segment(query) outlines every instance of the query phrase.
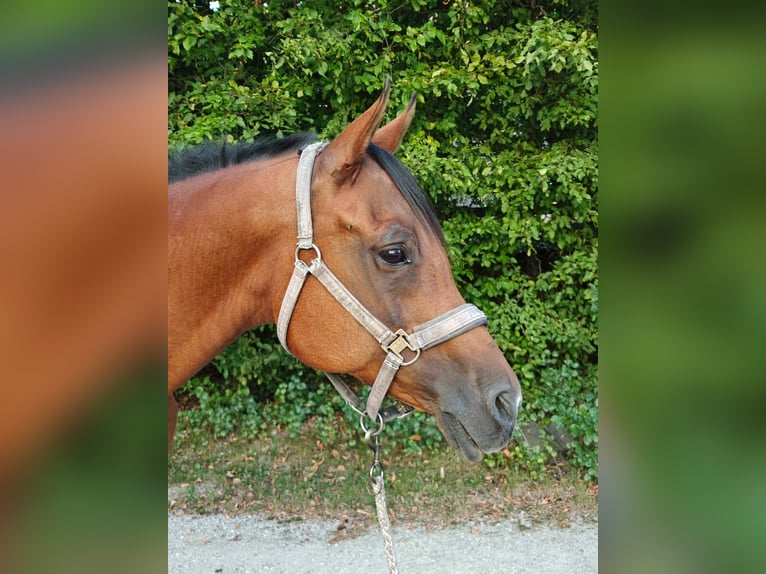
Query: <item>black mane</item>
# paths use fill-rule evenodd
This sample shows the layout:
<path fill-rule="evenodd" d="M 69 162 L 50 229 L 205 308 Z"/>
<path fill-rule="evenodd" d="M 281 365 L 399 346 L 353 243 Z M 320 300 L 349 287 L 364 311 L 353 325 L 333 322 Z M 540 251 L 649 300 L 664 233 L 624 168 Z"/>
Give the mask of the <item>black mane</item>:
<path fill-rule="evenodd" d="M 277 139 L 268 139 L 231 145 L 207 143 L 187 149 L 169 156 L 168 165 L 168 178 L 171 183 L 230 166 L 260 159 L 264 159 L 298 151 L 310 144 L 316 139 L 316 135 L 311 133 L 300 133 Z M 430 199 L 420 188 L 414 177 L 398 159 L 372 142 L 367 149 L 370 156 L 384 169 L 416 215 L 427 225 L 443 244 L 447 243 Z"/>
<path fill-rule="evenodd" d="M 215 144 L 211 142 L 189 148 L 178 153 L 169 155 L 168 162 L 168 179 L 169 183 L 180 181 L 198 175 L 215 171 L 229 166 L 282 155 L 292 152 L 296 152 L 310 144 L 316 139 L 316 135 L 312 133 L 299 133 L 280 138 L 260 139 L 256 141 L 229 145 L 225 144 Z"/>

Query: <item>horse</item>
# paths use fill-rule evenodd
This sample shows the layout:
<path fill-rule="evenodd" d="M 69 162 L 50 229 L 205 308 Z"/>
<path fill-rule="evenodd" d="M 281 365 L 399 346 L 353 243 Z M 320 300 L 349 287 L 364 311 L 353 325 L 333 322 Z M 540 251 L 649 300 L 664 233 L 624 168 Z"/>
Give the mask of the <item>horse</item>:
<path fill-rule="evenodd" d="M 168 449 L 172 443 L 178 407 L 172 393 L 247 329 L 275 322 L 281 343 L 301 362 L 328 375 L 351 405 L 382 424 L 380 404 L 385 396 L 400 402 L 399 411 L 414 409 L 432 414 L 449 444 L 473 462 L 502 449 L 510 442 L 521 401 L 519 380 L 488 331 L 485 314 L 463 300 L 453 279 L 442 230 L 431 204 L 409 171 L 394 157 L 414 116 L 415 94 L 400 115 L 381 127 L 391 91 L 389 80 L 377 100 L 330 142 L 315 143 L 313 135 L 297 134 L 267 142 L 234 145 L 223 149 L 197 148 L 172 160 L 169 169 L 168 217 Z M 366 408 L 342 389 L 338 372 L 372 386 Z"/>

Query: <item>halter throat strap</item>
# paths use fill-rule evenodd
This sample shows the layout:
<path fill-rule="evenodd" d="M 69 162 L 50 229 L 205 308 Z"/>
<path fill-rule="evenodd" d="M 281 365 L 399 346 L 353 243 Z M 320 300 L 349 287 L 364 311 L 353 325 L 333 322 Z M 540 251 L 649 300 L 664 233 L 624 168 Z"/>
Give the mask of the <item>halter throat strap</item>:
<path fill-rule="evenodd" d="M 380 345 L 386 355 L 371 390 L 366 407 L 338 375 L 327 373 L 328 377 L 349 406 L 375 420 L 385 421 L 408 414 L 414 409 L 406 405 L 400 405 L 381 411 L 381 405 L 400 367 L 413 364 L 420 356 L 421 352 L 479 326 L 487 324 L 486 315 L 473 305 L 464 304 L 414 328 L 412 334 L 400 329 L 393 331 L 373 315 L 343 284 L 324 263 L 319 248 L 313 243 L 313 230 L 311 210 L 311 179 L 314 161 L 328 142 L 321 142 L 306 147 L 301 153 L 296 176 L 296 203 L 298 238 L 293 272 L 282 302 L 277 323 L 277 332 L 280 342 L 288 352 L 287 335 L 291 318 L 303 287 L 309 275 L 313 275 L 338 302 Z M 301 251 L 312 251 L 316 254 L 309 265 L 300 258 Z M 405 350 L 409 351 L 407 359 L 403 354 Z"/>

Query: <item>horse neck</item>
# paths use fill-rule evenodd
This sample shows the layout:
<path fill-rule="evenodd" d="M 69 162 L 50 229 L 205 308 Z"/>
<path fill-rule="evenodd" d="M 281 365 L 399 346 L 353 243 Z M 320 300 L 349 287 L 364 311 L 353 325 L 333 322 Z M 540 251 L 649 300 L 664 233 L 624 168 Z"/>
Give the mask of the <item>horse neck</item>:
<path fill-rule="evenodd" d="M 295 236 L 294 174 L 297 161 L 284 158 L 240 165 L 172 185 L 169 191 L 168 351 L 169 369 L 169 387 L 176 388 L 201 368 L 232 341 L 247 330 L 259 325 L 273 322 L 280 295 L 277 291 L 291 271 Z"/>

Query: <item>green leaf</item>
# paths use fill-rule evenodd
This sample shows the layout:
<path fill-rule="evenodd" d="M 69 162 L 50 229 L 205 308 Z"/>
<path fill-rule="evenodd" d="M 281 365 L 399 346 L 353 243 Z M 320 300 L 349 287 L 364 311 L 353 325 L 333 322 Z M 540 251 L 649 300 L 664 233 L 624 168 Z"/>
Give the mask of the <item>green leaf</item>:
<path fill-rule="evenodd" d="M 183 39 L 182 44 L 183 46 L 186 51 L 190 51 L 197 43 L 197 37 L 193 36 L 187 36 Z"/>

